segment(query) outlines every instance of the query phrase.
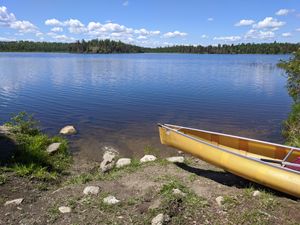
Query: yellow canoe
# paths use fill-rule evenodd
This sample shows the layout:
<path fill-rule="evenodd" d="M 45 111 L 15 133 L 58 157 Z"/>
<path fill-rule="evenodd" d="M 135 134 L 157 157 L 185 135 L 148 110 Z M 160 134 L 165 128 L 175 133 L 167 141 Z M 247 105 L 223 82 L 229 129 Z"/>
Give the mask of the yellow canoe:
<path fill-rule="evenodd" d="M 293 147 L 236 136 L 213 132 L 185 127 L 167 124 L 159 124 L 160 139 L 161 143 L 184 151 L 193 155 L 205 161 L 221 168 L 227 171 L 244 178 L 294 196 L 300 197 L 300 164 L 294 162 L 300 155 L 300 149 Z"/>

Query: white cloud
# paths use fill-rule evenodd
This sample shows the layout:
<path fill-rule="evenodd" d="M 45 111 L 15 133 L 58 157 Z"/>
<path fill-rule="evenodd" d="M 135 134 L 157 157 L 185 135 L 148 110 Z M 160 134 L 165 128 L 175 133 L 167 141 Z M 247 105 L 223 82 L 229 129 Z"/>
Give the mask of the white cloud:
<path fill-rule="evenodd" d="M 122 35 L 122 33 L 111 33 L 111 35 L 110 33 L 111 37 L 121 37 Z"/>
<path fill-rule="evenodd" d="M 187 33 L 176 31 L 172 32 L 168 32 L 164 34 L 163 33 L 163 37 L 167 38 L 182 37 L 186 36 L 187 34 Z"/>
<path fill-rule="evenodd" d="M 211 22 L 212 21 L 215 19 L 211 17 L 207 19 L 207 20 Z"/>
<path fill-rule="evenodd" d="M 296 31 L 300 32 L 300 28 L 297 28 Z"/>
<path fill-rule="evenodd" d="M 202 37 L 200 38 L 208 38 L 208 35 L 204 34 L 200 36 Z"/>
<path fill-rule="evenodd" d="M 213 40 L 215 40 L 228 41 L 233 42 L 241 40 L 241 37 L 239 36 L 221 36 L 219 37 L 214 37 Z"/>
<path fill-rule="evenodd" d="M 142 40 L 143 38 L 143 40 L 147 39 L 147 37 L 142 35 L 141 35 L 137 37 L 137 39 Z"/>
<path fill-rule="evenodd" d="M 60 21 L 54 18 L 52 19 L 48 19 L 45 21 L 45 25 L 52 26 L 63 26 L 63 22 Z"/>
<path fill-rule="evenodd" d="M 18 20 L 16 21 L 15 21 L 10 24 L 10 28 L 17 29 L 19 32 L 24 33 L 37 32 L 37 27 L 28 21 L 22 21 Z"/>
<path fill-rule="evenodd" d="M 75 41 L 75 38 L 66 36 L 67 35 L 54 35 L 51 37 L 58 41 L 67 42 L 71 42 Z"/>
<path fill-rule="evenodd" d="M 102 28 L 102 24 L 101 24 L 98 22 L 89 22 L 88 26 L 87 27 L 89 31 L 94 31 Z"/>
<path fill-rule="evenodd" d="M 124 1 L 122 5 L 124 6 L 128 6 L 129 2 L 130 1 Z"/>
<path fill-rule="evenodd" d="M 234 25 L 237 26 L 247 26 L 251 25 L 255 23 L 255 22 L 256 21 L 252 20 L 243 19 L 241 20 Z"/>
<path fill-rule="evenodd" d="M 50 30 L 53 32 L 62 32 L 63 30 L 63 28 L 61 27 L 55 27 Z"/>
<path fill-rule="evenodd" d="M 9 26 L 12 22 L 16 21 L 16 18 L 14 14 L 13 13 L 9 13 L 6 7 L 5 6 L 1 6 L 0 9 L 0 25 L 5 26 Z"/>
<path fill-rule="evenodd" d="M 285 37 L 291 37 L 293 35 L 289 32 L 285 32 L 287 33 L 282 33 L 282 36 Z"/>
<path fill-rule="evenodd" d="M 36 37 L 42 37 L 44 34 L 42 32 L 38 32 L 34 35 L 36 35 Z"/>
<path fill-rule="evenodd" d="M 8 27 L 14 29 L 15 29 L 22 33 L 28 33 L 32 32 L 33 33 L 38 32 L 38 31 L 37 27 L 30 22 L 29 21 L 21 20 L 17 20 L 14 14 L 13 13 L 9 13 L 6 7 L 5 6 L 1 6 L 0 9 L 0 26 Z"/>
<path fill-rule="evenodd" d="M 70 33 L 79 34 L 83 33 L 87 30 L 86 29 L 83 23 L 80 21 L 76 19 L 70 19 L 63 22 L 64 27 L 65 26 L 67 26 Z"/>
<path fill-rule="evenodd" d="M 82 22 L 76 19 L 71 19 L 64 21 L 60 21 L 54 18 L 52 19 L 48 19 L 45 21 L 45 25 L 52 26 L 60 27 L 63 26 L 68 27 L 68 29 L 70 33 L 79 34 L 86 32 L 86 28 Z M 59 31 L 59 29 L 57 28 L 53 29 L 58 31 L 53 31 L 55 32 Z"/>
<path fill-rule="evenodd" d="M 135 42 L 141 43 L 142 41 L 146 41 L 150 43 L 153 40 L 147 40 L 152 38 L 161 34 L 161 31 L 157 30 L 148 30 L 144 28 L 139 29 L 135 29 L 127 27 L 123 25 L 109 21 L 103 24 L 96 21 L 92 21 L 85 25 L 80 21 L 76 19 L 71 19 L 63 21 L 57 20 L 59 19 L 51 19 L 45 20 L 45 24 L 50 26 L 54 26 L 48 34 L 50 36 L 54 38 L 58 35 L 54 32 L 61 32 L 63 27 L 67 27 L 69 32 L 73 34 L 80 34 L 87 35 L 91 38 L 101 38 L 99 39 L 110 38 L 116 40 Z M 161 36 L 167 38 L 179 37 L 183 37 L 187 35 L 187 33 L 176 31 L 172 32 L 167 32 Z M 57 37 L 62 40 L 71 40 L 62 36 Z"/>
<path fill-rule="evenodd" d="M 252 29 L 248 31 L 245 35 L 245 39 L 270 39 L 275 37 L 275 35 L 273 31 L 264 31 Z"/>
<path fill-rule="evenodd" d="M 289 14 L 290 13 L 296 11 L 292 9 L 282 9 L 278 10 L 275 14 L 278 16 L 284 16 Z"/>
<path fill-rule="evenodd" d="M 0 37 L 0 41 L 16 41 L 16 39 L 14 38 L 12 38 Z"/>
<path fill-rule="evenodd" d="M 278 28 L 286 24 L 284 23 L 286 22 L 280 21 L 279 21 L 276 19 L 272 17 L 266 17 L 264 20 L 260 21 L 256 24 L 253 25 L 253 28 L 261 29 L 268 28 Z"/>
<path fill-rule="evenodd" d="M 156 30 L 158 31 L 149 31 L 144 28 L 138 30 L 134 30 L 134 33 L 139 34 L 145 36 L 152 36 L 159 35 L 160 33 L 160 31 Z"/>

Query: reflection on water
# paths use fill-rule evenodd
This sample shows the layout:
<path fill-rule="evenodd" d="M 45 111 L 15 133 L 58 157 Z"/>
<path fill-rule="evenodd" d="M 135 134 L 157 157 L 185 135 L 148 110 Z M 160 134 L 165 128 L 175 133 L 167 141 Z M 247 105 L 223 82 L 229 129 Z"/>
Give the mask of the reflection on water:
<path fill-rule="evenodd" d="M 281 121 L 286 118 L 289 111 L 290 101 L 285 86 L 285 78 L 281 75 L 282 71 L 275 66 L 280 59 L 285 59 L 289 56 L 275 55 L 206 55 L 164 54 L 85 55 L 63 54 L 16 53 L 0 53 L 0 122 L 6 121 L 12 113 L 24 110 L 35 114 L 42 123 L 46 131 L 53 134 L 66 124 L 72 123 L 79 129 L 80 133 L 74 141 L 74 148 L 80 152 L 92 155 L 98 154 L 101 144 L 111 143 L 122 149 L 126 155 L 136 152 L 141 154 L 145 145 L 151 145 L 160 146 L 155 126 L 157 122 L 170 123 L 223 132 L 277 142 L 283 141 L 280 134 Z"/>

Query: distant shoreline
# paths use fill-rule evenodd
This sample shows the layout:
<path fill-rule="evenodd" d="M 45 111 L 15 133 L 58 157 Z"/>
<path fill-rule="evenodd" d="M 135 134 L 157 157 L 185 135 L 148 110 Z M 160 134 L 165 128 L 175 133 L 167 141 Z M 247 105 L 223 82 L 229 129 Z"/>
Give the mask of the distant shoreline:
<path fill-rule="evenodd" d="M 134 55 L 135 54 L 140 55 L 145 54 L 149 55 L 154 54 L 166 54 L 166 55 L 170 54 L 175 54 L 194 55 L 290 55 L 294 53 L 192 53 L 172 52 L 151 52 L 131 53 L 83 53 L 63 52 L 53 52 L 33 51 L 0 51 L 0 55 L 2 53 L 46 53 L 61 54 L 80 55 L 119 55 L 130 54 Z"/>
<path fill-rule="evenodd" d="M 290 54 L 296 51 L 300 48 L 300 43 L 279 43 L 275 42 L 271 43 L 244 43 L 233 45 L 235 44 L 223 44 L 203 46 L 201 45 L 175 45 L 171 46 L 150 48 L 151 47 L 143 47 L 112 40 L 100 40 L 96 39 L 94 40 L 86 41 L 84 40 L 71 43 L 53 42 L 44 42 L 22 41 L 9 41 L 11 42 L 0 41 L 0 52 L 45 52 L 49 53 L 53 52 L 58 53 L 69 53 L 92 54 L 113 54 L 136 53 L 172 53 L 195 54 Z"/>

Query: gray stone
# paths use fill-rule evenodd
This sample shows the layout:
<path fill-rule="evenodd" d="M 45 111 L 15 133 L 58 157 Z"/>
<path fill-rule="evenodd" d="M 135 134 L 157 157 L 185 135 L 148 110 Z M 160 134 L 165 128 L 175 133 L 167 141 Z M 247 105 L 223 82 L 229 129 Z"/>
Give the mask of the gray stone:
<path fill-rule="evenodd" d="M 152 219 L 151 224 L 152 225 L 163 225 L 164 223 L 169 221 L 170 219 L 171 218 L 167 215 L 165 215 L 161 213 L 159 214 L 155 217 Z"/>
<path fill-rule="evenodd" d="M 253 196 L 256 197 L 261 195 L 261 192 L 257 190 L 253 192 Z"/>
<path fill-rule="evenodd" d="M 58 133 L 66 135 L 76 134 L 77 132 L 75 128 L 73 127 L 75 126 L 69 125 L 64 127 L 60 130 L 60 132 Z"/>
<path fill-rule="evenodd" d="M 116 163 L 116 167 L 119 168 L 126 166 L 131 164 L 131 159 L 129 158 L 120 158 Z"/>
<path fill-rule="evenodd" d="M 62 206 L 58 208 L 60 212 L 64 214 L 65 213 L 70 213 L 71 212 L 71 208 L 70 207 Z"/>
<path fill-rule="evenodd" d="M 173 157 L 169 157 L 168 156 L 167 161 L 175 163 L 183 163 L 184 161 L 184 157 L 180 156 L 175 156 Z"/>
<path fill-rule="evenodd" d="M 220 206 L 221 207 L 222 206 L 224 201 L 224 197 L 220 196 L 219 196 L 215 199 L 219 207 Z"/>
<path fill-rule="evenodd" d="M 154 161 L 157 159 L 154 155 L 146 155 L 140 159 L 140 162 L 143 163 L 147 162 Z"/>
<path fill-rule="evenodd" d="M 3 135 L 10 135 L 11 134 L 10 129 L 10 127 L 3 125 L 4 126 L 0 126 L 0 136 Z"/>
<path fill-rule="evenodd" d="M 152 204 L 148 207 L 149 210 L 158 209 L 159 208 L 161 204 L 161 200 L 159 199 L 155 199 L 157 200 L 154 200 Z"/>
<path fill-rule="evenodd" d="M 110 170 L 114 167 L 116 162 L 116 158 L 118 155 L 119 154 L 115 151 L 111 150 L 107 150 L 103 155 L 103 160 L 100 165 L 101 170 L 102 172 L 106 172 Z"/>
<path fill-rule="evenodd" d="M 172 191 L 173 194 L 176 195 L 186 196 L 186 193 L 182 192 L 180 189 L 174 188 Z"/>
<path fill-rule="evenodd" d="M 83 193 L 86 195 L 92 194 L 93 195 L 97 195 L 99 192 L 99 187 L 97 186 L 88 186 L 84 188 Z"/>
<path fill-rule="evenodd" d="M 8 201 L 5 202 L 4 206 L 11 205 L 20 205 L 23 201 L 25 199 L 21 198 L 17 198 L 19 199 L 16 199 Z"/>
<path fill-rule="evenodd" d="M 111 205 L 116 204 L 120 202 L 120 200 L 116 199 L 116 197 L 110 195 L 110 196 L 107 197 L 103 199 L 103 202 L 108 205 Z"/>
<path fill-rule="evenodd" d="M 46 150 L 49 154 L 56 152 L 59 148 L 61 144 L 62 143 L 60 143 L 56 142 L 58 143 L 53 143 L 48 146 Z"/>

